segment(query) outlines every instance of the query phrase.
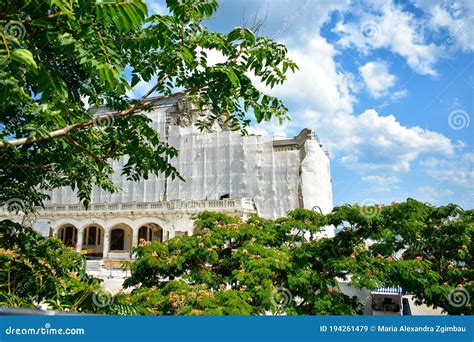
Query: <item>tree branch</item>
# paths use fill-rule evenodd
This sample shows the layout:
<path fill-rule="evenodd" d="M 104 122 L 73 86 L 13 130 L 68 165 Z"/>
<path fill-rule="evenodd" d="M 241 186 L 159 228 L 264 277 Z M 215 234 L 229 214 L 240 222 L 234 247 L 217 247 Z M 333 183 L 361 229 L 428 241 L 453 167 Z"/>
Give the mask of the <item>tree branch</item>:
<path fill-rule="evenodd" d="M 157 102 L 178 96 L 185 95 L 191 91 L 188 89 L 173 94 L 160 96 L 147 101 L 145 95 L 136 103 L 125 110 L 94 118 L 93 119 L 71 125 L 66 126 L 60 129 L 52 131 L 45 136 L 40 136 L 29 138 L 14 139 L 9 141 L 0 141 L 0 148 L 8 146 L 15 146 L 35 143 L 59 137 L 67 135 L 69 132 L 92 126 L 96 126 L 100 124 L 114 119 L 123 118 L 140 113 L 145 108 Z M 147 96 L 153 92 L 159 85 L 155 85 L 146 95 Z"/>
<path fill-rule="evenodd" d="M 54 164 L 54 163 L 42 165 L 24 165 L 8 163 L 6 164 L 0 164 L 0 168 L 19 169 L 38 169 L 49 170 Z"/>
<path fill-rule="evenodd" d="M 60 12 L 57 13 L 54 13 L 46 16 L 40 17 L 25 20 L 21 20 L 19 21 L 23 24 L 28 24 L 36 20 L 47 20 L 56 18 L 67 14 Z M 0 20 L 0 23 L 2 24 L 6 23 L 11 22 L 13 21 L 5 20 Z"/>
<path fill-rule="evenodd" d="M 88 155 L 94 159 L 97 163 L 102 164 L 106 164 L 106 161 L 102 158 L 98 156 L 91 151 L 85 147 L 81 145 L 74 140 L 68 135 L 66 134 L 64 137 L 70 144 L 77 148 L 81 151 L 87 155 Z"/>

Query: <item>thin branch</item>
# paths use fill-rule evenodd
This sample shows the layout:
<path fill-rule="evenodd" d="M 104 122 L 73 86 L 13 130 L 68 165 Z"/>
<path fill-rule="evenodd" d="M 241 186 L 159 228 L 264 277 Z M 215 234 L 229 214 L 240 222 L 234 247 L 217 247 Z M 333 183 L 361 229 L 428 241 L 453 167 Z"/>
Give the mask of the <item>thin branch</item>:
<path fill-rule="evenodd" d="M 95 154 L 91 151 L 85 147 L 81 145 L 74 140 L 68 135 L 67 134 L 63 136 L 69 143 L 80 150 L 94 159 L 97 163 L 102 164 L 106 164 L 106 161 L 100 157 Z"/>
<path fill-rule="evenodd" d="M 56 18 L 61 16 L 66 15 L 66 13 L 58 12 L 59 13 L 54 13 L 46 16 L 34 18 L 32 19 L 22 20 L 18 21 L 21 22 L 23 24 L 27 24 L 36 20 L 47 20 Z M 0 23 L 7 23 L 12 21 L 6 20 L 0 20 Z"/>
<path fill-rule="evenodd" d="M 265 13 L 263 17 L 260 16 L 260 5 L 254 12 L 254 13 L 253 17 L 249 19 L 245 14 L 245 6 L 243 12 L 242 26 L 245 27 L 249 28 L 250 30 L 256 34 L 258 34 L 261 29 L 265 24 L 268 18 L 268 4 Z"/>
<path fill-rule="evenodd" d="M 153 87 L 146 93 L 141 97 L 141 100 L 143 100 L 147 98 L 159 87 L 164 83 L 168 76 L 166 73 L 165 73 L 161 79 L 156 83 L 154 87 Z"/>
<path fill-rule="evenodd" d="M 51 167 L 55 164 L 53 163 L 41 165 L 24 165 L 8 163 L 6 164 L 0 164 L 0 168 L 21 169 L 41 169 L 46 170 L 51 169 Z"/>

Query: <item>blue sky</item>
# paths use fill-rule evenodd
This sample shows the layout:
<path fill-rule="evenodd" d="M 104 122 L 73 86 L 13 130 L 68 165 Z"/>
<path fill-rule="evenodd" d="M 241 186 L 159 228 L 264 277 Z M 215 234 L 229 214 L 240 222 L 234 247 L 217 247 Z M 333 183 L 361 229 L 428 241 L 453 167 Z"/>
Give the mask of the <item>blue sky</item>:
<path fill-rule="evenodd" d="M 420 0 L 402 1 L 273 0 L 222 0 L 217 14 L 205 24 L 211 29 L 223 32 L 252 21 L 253 16 L 268 17 L 259 33 L 283 42 L 288 46 L 290 55 L 300 67 L 300 71 L 289 78 L 286 84 L 269 92 L 284 99 L 289 109 L 292 120 L 281 126 L 273 122 L 256 126 L 253 131 L 281 136 L 294 136 L 304 127 L 312 128 L 319 137 L 325 149 L 330 151 L 335 205 L 346 203 L 388 203 L 412 197 L 438 205 L 453 202 L 467 208 L 474 208 L 474 124 L 471 120 L 474 112 L 474 1 L 465 0 L 453 1 Z M 164 1 L 146 1 L 154 12 L 164 12 Z"/>

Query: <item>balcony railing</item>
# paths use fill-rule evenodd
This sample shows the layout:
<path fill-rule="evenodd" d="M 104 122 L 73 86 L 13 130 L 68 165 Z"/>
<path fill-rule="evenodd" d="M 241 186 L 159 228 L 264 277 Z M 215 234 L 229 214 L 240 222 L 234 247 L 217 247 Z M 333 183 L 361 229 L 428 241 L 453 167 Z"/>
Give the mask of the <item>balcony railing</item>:
<path fill-rule="evenodd" d="M 87 210 L 82 204 L 57 205 L 46 205 L 42 212 L 60 212 L 97 211 L 95 212 L 112 211 L 190 211 L 197 212 L 205 210 L 213 210 L 220 211 L 233 210 L 249 212 L 255 212 L 256 210 L 253 200 L 246 198 L 239 198 L 235 199 L 209 200 L 180 200 L 153 202 L 139 202 L 117 203 L 101 203 L 91 204 Z"/>

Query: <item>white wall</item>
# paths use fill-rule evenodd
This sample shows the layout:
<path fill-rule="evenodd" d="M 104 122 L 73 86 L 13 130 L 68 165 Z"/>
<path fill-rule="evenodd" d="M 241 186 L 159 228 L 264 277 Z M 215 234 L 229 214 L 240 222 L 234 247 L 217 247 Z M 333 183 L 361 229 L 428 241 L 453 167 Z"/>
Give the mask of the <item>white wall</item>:
<path fill-rule="evenodd" d="M 339 287 L 342 293 L 346 295 L 351 297 L 356 296 L 358 299 L 361 304 L 362 302 L 363 308 L 363 314 L 366 315 L 371 315 L 372 313 L 371 304 L 372 306 L 372 299 L 370 291 L 366 289 L 358 289 L 351 286 L 345 281 L 340 281 L 339 283 Z"/>

